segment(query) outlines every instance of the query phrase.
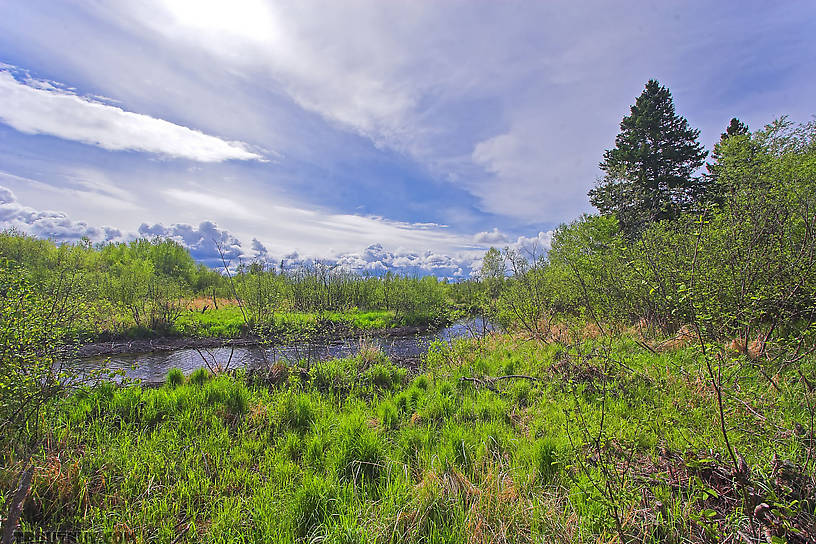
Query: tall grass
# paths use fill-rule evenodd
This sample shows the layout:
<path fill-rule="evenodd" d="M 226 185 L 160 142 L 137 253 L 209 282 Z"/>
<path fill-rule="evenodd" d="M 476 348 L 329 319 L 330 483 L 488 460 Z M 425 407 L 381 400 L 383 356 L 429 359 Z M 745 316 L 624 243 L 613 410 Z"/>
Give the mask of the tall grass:
<path fill-rule="evenodd" d="M 604 414 L 605 455 L 637 467 L 626 472 L 619 503 L 632 538 L 653 542 L 682 540 L 707 523 L 719 531 L 734 531 L 747 514 L 732 506 L 729 515 L 705 521 L 712 499 L 712 483 L 700 467 L 717 466 L 720 440 L 708 389 L 697 380 L 700 362 L 693 348 L 684 346 L 665 353 L 652 353 L 625 336 L 612 341 L 614 353 L 631 370 L 607 375 L 612 393 L 603 403 L 595 359 L 589 355 L 601 340 L 590 339 L 573 346 L 496 338 L 439 349 L 427 359 L 427 372 L 410 379 L 386 360 L 370 363 L 360 358 L 319 363 L 308 376 L 293 373 L 289 380 L 269 387 L 247 385 L 239 379 L 198 372 L 172 386 L 152 389 L 106 384 L 74 394 L 49 410 L 50 439 L 36 458 L 37 470 L 23 522 L 24 529 L 76 529 L 98 540 L 260 542 L 276 541 L 377 542 L 528 542 L 608 539 L 614 528 L 596 487 L 602 468 L 590 442 L 575 428 L 579 408 L 590 438 L 597 435 L 600 415 Z M 745 367 L 733 413 L 735 446 L 758 474 L 770 474 L 772 453 L 801 466 L 809 454 L 801 435 L 775 432 L 807 421 L 807 409 L 800 401 L 804 386 L 796 376 L 779 376 L 785 394 L 769 391 L 758 372 Z M 510 371 L 537 379 L 486 381 Z M 669 473 L 690 475 L 678 483 Z"/>

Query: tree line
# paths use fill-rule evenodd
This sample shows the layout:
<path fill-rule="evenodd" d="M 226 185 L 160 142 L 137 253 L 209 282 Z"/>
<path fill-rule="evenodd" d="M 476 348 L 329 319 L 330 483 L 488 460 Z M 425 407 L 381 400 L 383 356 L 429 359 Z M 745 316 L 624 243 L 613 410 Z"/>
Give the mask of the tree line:
<path fill-rule="evenodd" d="M 598 213 L 585 215 L 556 229 L 548 256 L 531 261 L 509 249 L 489 251 L 480 275 L 494 296 L 484 298 L 491 314 L 499 321 L 537 333 L 552 315 L 570 315 L 621 323 L 638 323 L 671 333 L 691 323 L 708 338 L 740 337 L 743 341 L 809 337 L 816 329 L 816 242 L 816 121 L 798 125 L 783 117 L 754 132 L 734 117 L 709 156 L 698 141 L 699 133 L 677 114 L 669 90 L 651 79 L 622 122 L 614 147 L 604 153 L 600 166 L 605 175 L 588 194 Z"/>
<path fill-rule="evenodd" d="M 407 323 L 443 322 L 449 314 L 448 286 L 435 278 L 407 277 L 391 273 L 378 277 L 355 274 L 325 263 L 281 269 L 268 262 L 259 260 L 215 270 L 196 262 L 185 247 L 170 239 L 157 238 L 93 245 L 89 243 L 59 244 L 12 230 L 0 231 L 0 259 L 4 268 L 13 270 L 45 298 L 70 302 L 73 331 L 85 339 L 137 330 L 144 334 L 168 334 L 185 312 L 218 310 L 220 306 L 240 304 L 251 327 L 267 325 L 275 312 L 297 312 L 310 313 L 385 310 L 394 313 L 394 322 Z"/>

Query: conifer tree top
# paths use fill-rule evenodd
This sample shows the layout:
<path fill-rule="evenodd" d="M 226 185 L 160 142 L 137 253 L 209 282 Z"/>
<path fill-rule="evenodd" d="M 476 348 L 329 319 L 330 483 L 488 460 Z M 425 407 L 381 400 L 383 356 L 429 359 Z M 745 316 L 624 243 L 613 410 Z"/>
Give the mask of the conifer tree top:
<path fill-rule="evenodd" d="M 676 114 L 671 92 L 656 80 L 652 79 L 646 83 L 645 88 L 621 123 L 614 148 L 605 151 L 599 167 L 606 173 L 597 187 L 589 192 L 591 202 L 604 214 L 615 213 L 623 228 L 630 232 L 637 231 L 648 222 L 673 218 L 689 208 L 702 197 L 703 189 L 701 179 L 693 175 L 703 163 L 707 153 L 698 140 L 699 130 L 691 128 L 685 118 Z"/>

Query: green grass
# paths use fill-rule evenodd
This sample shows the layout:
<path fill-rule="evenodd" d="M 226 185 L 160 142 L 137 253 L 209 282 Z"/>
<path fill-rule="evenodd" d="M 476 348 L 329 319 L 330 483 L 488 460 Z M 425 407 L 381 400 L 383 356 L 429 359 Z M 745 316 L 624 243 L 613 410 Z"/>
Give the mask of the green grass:
<path fill-rule="evenodd" d="M 388 310 L 363 311 L 354 309 L 341 312 L 277 312 L 264 316 L 261 323 L 256 323 L 253 316 L 247 312 L 246 318 L 250 321 L 250 327 L 246 325 L 244 315 L 238 305 L 224 305 L 217 309 L 210 308 L 203 312 L 196 310 L 183 312 L 168 332 L 155 331 L 143 326 L 137 326 L 130 315 L 116 310 L 111 306 L 102 307 L 92 321 L 81 323 L 73 335 L 86 341 L 126 338 L 134 339 L 149 338 L 164 334 L 188 337 L 236 338 L 246 335 L 251 329 L 266 334 L 294 337 L 312 333 L 329 332 L 339 325 L 358 331 L 371 331 L 403 326 L 420 326 L 441 323 L 437 316 L 416 314 L 403 315 L 397 319 L 395 312 Z"/>
<path fill-rule="evenodd" d="M 366 331 L 389 328 L 408 323 L 404 320 L 396 320 L 394 312 L 385 310 L 371 311 L 353 311 L 343 312 L 306 313 L 302 312 L 277 312 L 269 316 L 258 328 L 266 333 L 281 335 L 297 335 L 307 333 L 321 332 L 327 325 L 342 324 L 351 329 Z M 248 332 L 239 306 L 228 306 L 217 309 L 210 309 L 205 312 L 188 312 L 182 315 L 176 323 L 173 332 L 183 336 L 193 336 L 235 338 Z"/>
<path fill-rule="evenodd" d="M 161 389 L 102 386 L 70 396 L 49 411 L 50 440 L 36 459 L 38 468 L 23 525 L 49 529 L 76 528 L 107 541 L 170 542 L 185 530 L 180 542 L 489 542 L 494 541 L 529 542 L 613 540 L 612 516 L 596 486 L 604 481 L 603 467 L 591 442 L 601 435 L 603 461 L 623 472 L 615 500 L 632 538 L 651 542 L 679 541 L 712 531 L 730 533 L 747 518 L 739 506 L 712 518 L 713 485 L 706 477 L 705 466 L 728 464 L 712 392 L 706 384 L 697 352 L 691 347 L 654 355 L 627 338 L 616 338 L 609 347 L 620 365 L 605 369 L 598 339 L 573 347 L 502 339 L 434 346 L 423 373 L 412 377 L 383 358 L 353 358 L 316 364 L 305 381 L 292 372 L 288 380 L 271 388 L 200 371 L 179 382 L 176 372 Z M 805 443 L 793 429 L 808 422 L 804 387 L 794 371 L 777 376 L 778 392 L 750 365 L 736 363 L 724 371 L 731 386 L 726 400 L 731 442 L 752 468 L 752 477 L 768 487 L 773 453 L 800 465 L 807 458 Z M 538 380 L 512 379 L 495 382 L 495 390 L 460 379 L 510 374 L 526 374 Z M 665 464 L 671 459 L 674 471 L 692 475 L 681 485 L 673 484 Z M 815 366 L 810 360 L 800 368 L 811 377 Z M 606 374 L 608 395 L 603 395 L 601 371 Z"/>
<path fill-rule="evenodd" d="M 241 336 L 246 328 L 243 315 L 239 306 L 225 306 L 217 309 L 210 309 L 205 312 L 196 311 L 184 313 L 175 324 L 174 331 L 182 336 L 196 336 L 233 338 Z"/>
<path fill-rule="evenodd" d="M 382 310 L 362 312 L 361 311 L 351 312 L 329 312 L 324 314 L 324 318 L 332 322 L 344 323 L 356 329 L 367 330 L 388 328 L 401 324 L 395 320 L 394 311 Z"/>

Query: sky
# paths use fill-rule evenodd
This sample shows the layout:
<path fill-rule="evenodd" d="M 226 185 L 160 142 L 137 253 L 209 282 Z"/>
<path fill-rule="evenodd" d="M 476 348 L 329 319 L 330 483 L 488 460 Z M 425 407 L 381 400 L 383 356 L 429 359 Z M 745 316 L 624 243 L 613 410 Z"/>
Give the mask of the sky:
<path fill-rule="evenodd" d="M 365 273 L 397 272 L 452 277 L 470 276 L 489 246 L 518 248 L 531 254 L 548 249 L 553 228 L 592 210 L 585 193 L 597 182 L 603 150 L 613 146 L 620 122 L 650 77 L 671 89 L 677 111 L 701 132 L 701 141 L 709 150 L 734 115 L 756 129 L 785 114 L 799 123 L 816 114 L 816 5 L 811 1 L 693 1 L 617 2 L 477 0 L 266 1 L 262 0 L 6 0 L 0 3 L 0 228 L 13 228 L 66 243 L 86 236 L 96 242 L 168 235 L 187 246 L 198 260 L 217 267 L 219 245 L 233 262 L 262 258 L 293 263 L 322 259 Z"/>

